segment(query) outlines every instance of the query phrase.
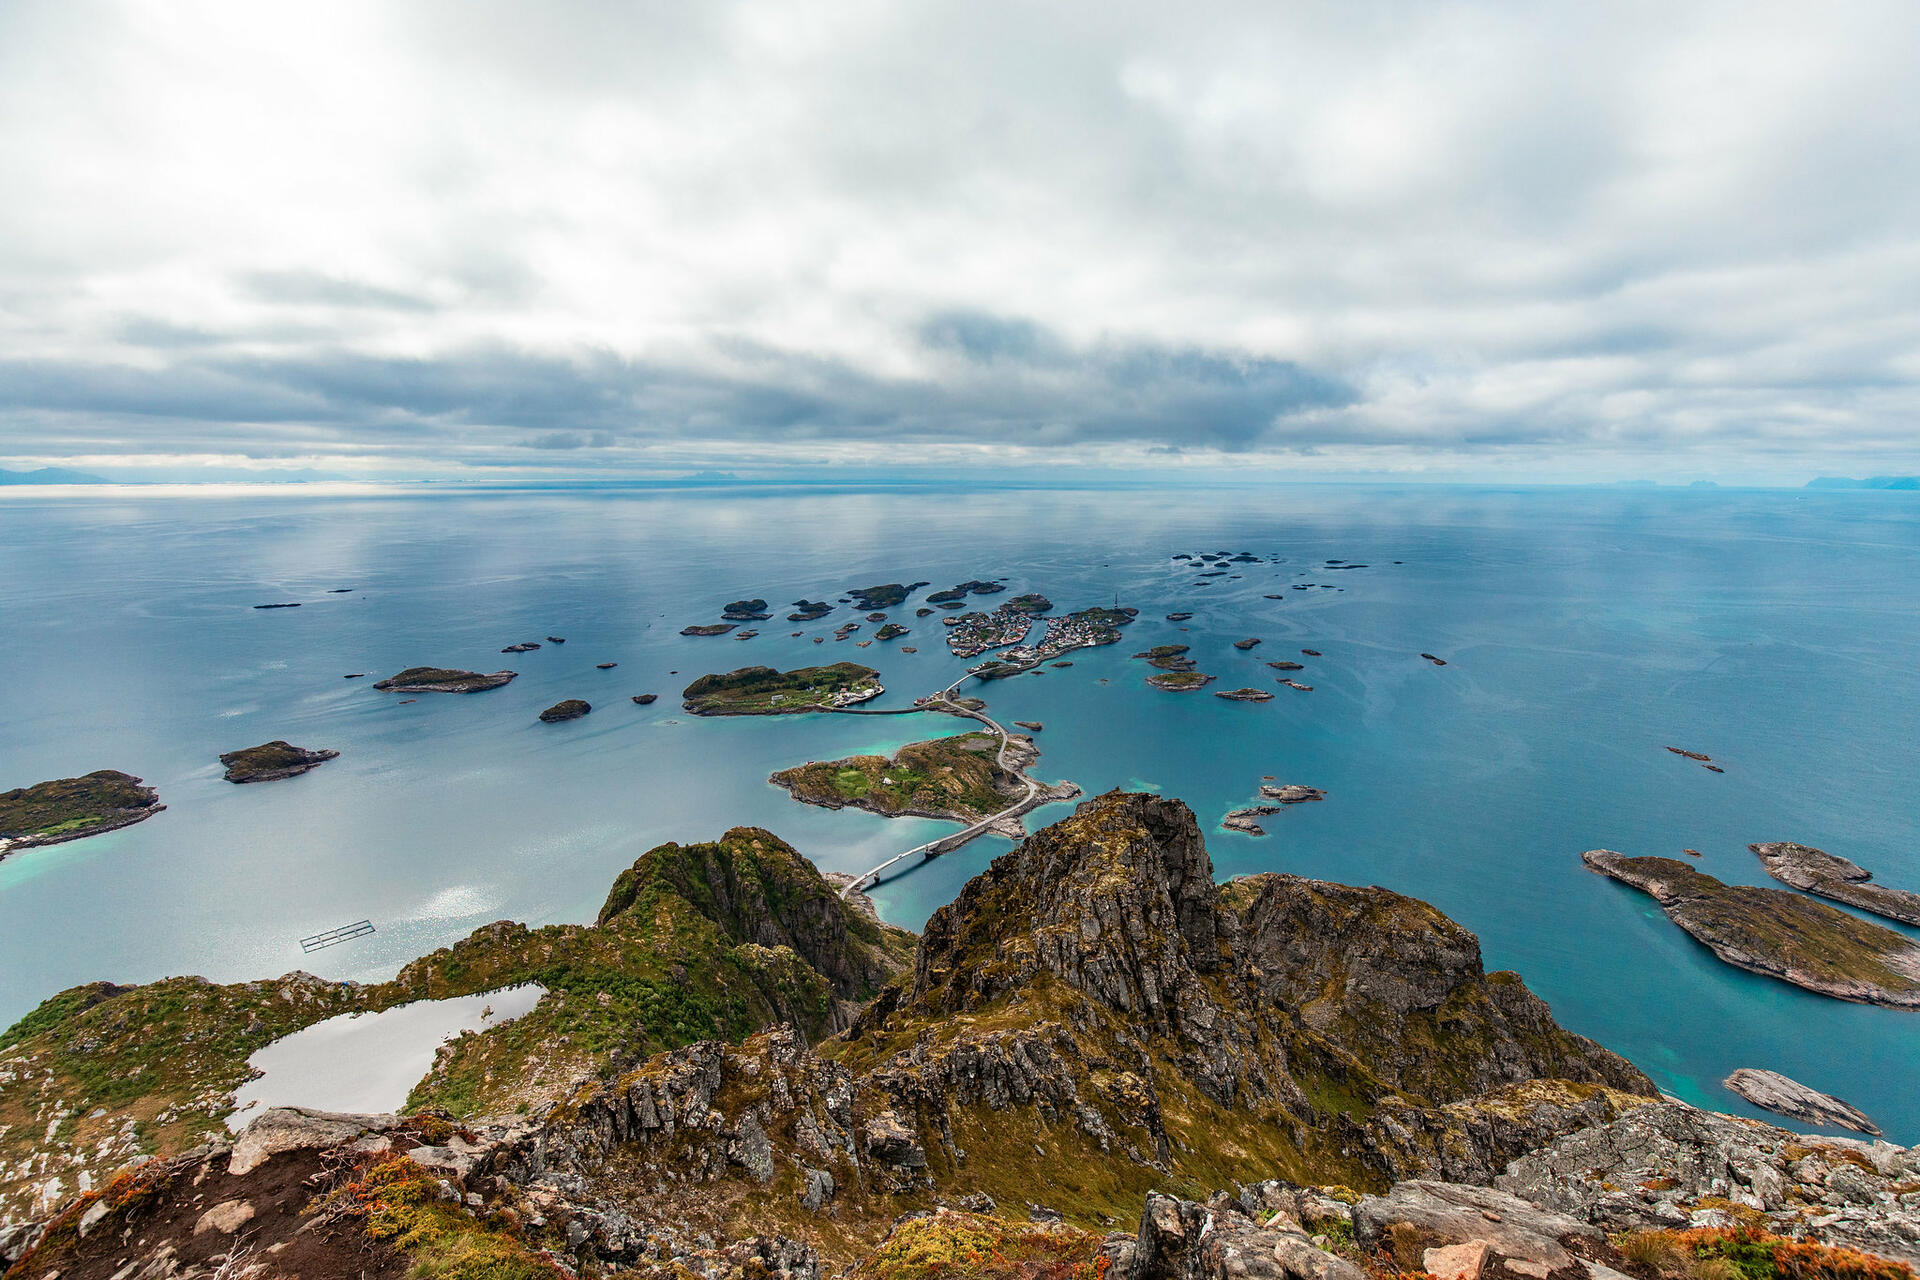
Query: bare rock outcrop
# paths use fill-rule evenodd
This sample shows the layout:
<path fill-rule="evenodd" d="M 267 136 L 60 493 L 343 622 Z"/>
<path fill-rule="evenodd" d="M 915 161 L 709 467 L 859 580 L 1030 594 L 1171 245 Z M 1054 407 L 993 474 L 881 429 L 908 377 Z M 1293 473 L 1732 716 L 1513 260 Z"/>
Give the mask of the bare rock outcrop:
<path fill-rule="evenodd" d="M 1771 876 L 1790 886 L 1908 924 L 1920 926 L 1920 894 L 1872 883 L 1872 873 L 1848 859 L 1812 847 L 1789 842 L 1750 844 L 1749 849 L 1759 857 Z"/>
<path fill-rule="evenodd" d="M 1638 1108 L 1605 1125 L 1578 1130 L 1514 1161 L 1494 1185 L 1526 1200 L 1608 1230 L 1729 1225 L 1735 1211 L 1761 1214 L 1774 1232 L 1863 1250 L 1915 1264 L 1920 1260 L 1920 1153 L 1888 1143 L 1806 1136 L 1761 1123 L 1667 1102 Z"/>

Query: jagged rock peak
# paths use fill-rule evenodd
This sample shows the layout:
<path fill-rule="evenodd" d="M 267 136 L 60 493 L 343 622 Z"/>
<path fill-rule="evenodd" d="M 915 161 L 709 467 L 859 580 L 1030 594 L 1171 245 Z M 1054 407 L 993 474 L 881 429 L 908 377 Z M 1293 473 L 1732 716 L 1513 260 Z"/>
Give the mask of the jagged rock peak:
<path fill-rule="evenodd" d="M 1227 1103 L 1244 1084 L 1269 1093 L 1272 1075 L 1293 1070 L 1271 1051 L 1272 1037 L 1298 1042 L 1297 1029 L 1357 1060 L 1378 1085 L 1444 1103 L 1517 1082 L 1558 1076 L 1652 1096 L 1652 1085 L 1632 1066 L 1592 1042 L 1563 1030 L 1516 974 L 1484 972 L 1477 938 L 1430 905 L 1380 888 L 1357 888 L 1274 873 L 1247 877 L 1217 887 L 1197 821 L 1185 804 L 1150 794 L 1111 792 L 1092 799 L 997 860 L 925 926 L 910 995 L 872 1011 L 882 1017 L 899 1007 L 922 1019 L 977 1011 L 1017 991 L 1030 995 L 1054 982 L 1133 1024 L 1168 1032 L 1194 1048 L 1193 1068 L 1210 1096 Z"/>
<path fill-rule="evenodd" d="M 774 834 L 759 828 L 735 827 L 714 842 L 685 845 L 669 843 L 650 849 L 616 879 L 596 922 L 602 928 L 630 915 L 646 929 L 650 896 L 667 891 L 685 900 L 734 939 L 768 948 L 787 948 L 828 980 L 841 1000 L 858 998 L 891 978 L 912 938 L 906 931 L 867 918 L 841 899 L 812 863 Z"/>
<path fill-rule="evenodd" d="M 954 902 L 936 912 L 926 925 L 915 974 L 912 998 L 928 1010 L 958 1012 L 990 1002 L 1046 972 L 1118 1011 L 1170 1026 L 1177 1016 L 1170 998 L 1192 973 L 1217 967 L 1212 869 L 1194 814 L 1181 802 L 1147 794 L 1112 792 L 1082 803 L 1071 817 L 1038 832 L 969 883 Z"/>

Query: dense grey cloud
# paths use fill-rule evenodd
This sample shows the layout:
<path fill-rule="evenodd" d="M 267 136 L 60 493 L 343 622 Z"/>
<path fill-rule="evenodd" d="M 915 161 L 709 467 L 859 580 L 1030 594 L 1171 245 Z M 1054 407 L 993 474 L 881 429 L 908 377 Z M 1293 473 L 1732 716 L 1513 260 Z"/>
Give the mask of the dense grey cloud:
<path fill-rule="evenodd" d="M 1298 6 L 611 4 L 116 5 L 22 0 L 0 16 L 0 466 L 316 466 L 344 473 L 608 472 L 781 463 L 988 466 L 1013 462 L 1562 476 L 1663 473 L 1782 479 L 1799 472 L 1920 470 L 1920 82 L 1920 30 L 1906 5 L 1374 3 Z"/>

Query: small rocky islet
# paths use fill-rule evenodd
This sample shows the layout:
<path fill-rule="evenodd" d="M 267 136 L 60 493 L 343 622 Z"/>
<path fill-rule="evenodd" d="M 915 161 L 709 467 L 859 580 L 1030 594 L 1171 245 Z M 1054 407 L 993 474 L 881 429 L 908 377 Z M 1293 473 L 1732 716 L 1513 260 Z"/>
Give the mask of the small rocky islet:
<path fill-rule="evenodd" d="M 1233 690 L 1216 691 L 1213 696 L 1226 700 L 1246 702 L 1265 702 L 1273 700 L 1275 695 L 1268 691 L 1249 687 Z"/>
<path fill-rule="evenodd" d="M 1811 1125 L 1829 1128 L 1843 1128 L 1878 1136 L 1883 1132 L 1872 1120 L 1857 1108 L 1829 1095 L 1817 1091 L 1780 1073 L 1763 1069 L 1739 1068 L 1723 1080 L 1723 1086 L 1754 1105 Z"/>
<path fill-rule="evenodd" d="M 24 849 L 75 840 L 133 825 L 165 810 L 156 789 L 144 785 L 140 777 L 115 770 L 100 770 L 78 777 L 51 780 L 0 793 L 0 858 Z"/>
<path fill-rule="evenodd" d="M 1191 647 L 1184 644 L 1163 644 L 1132 654 L 1133 659 L 1146 661 L 1150 666 L 1166 671 L 1191 671 L 1197 666 L 1196 662 L 1187 656 Z"/>
<path fill-rule="evenodd" d="M 891 583 L 849 590 L 849 598 L 856 608 L 870 612 L 895 608 L 904 603 L 913 592 L 930 584 L 925 581 L 917 581 L 909 584 Z"/>
<path fill-rule="evenodd" d="M 679 634 L 683 636 L 700 637 L 712 637 L 726 634 L 733 631 L 738 624 L 734 622 L 724 622 L 717 624 L 696 624 L 683 627 Z"/>
<path fill-rule="evenodd" d="M 580 699 L 567 699 L 553 705 L 541 712 L 538 717 L 542 723 L 555 723 L 578 719 L 590 713 L 593 707 L 587 702 Z"/>
<path fill-rule="evenodd" d="M 1146 685 L 1158 690 L 1173 692 L 1191 692 L 1199 690 L 1215 679 L 1212 675 L 1192 670 L 1177 670 L 1162 672 L 1146 677 Z"/>
<path fill-rule="evenodd" d="M 1732 966 L 1840 999 L 1920 1011 L 1920 943 L 1823 902 L 1786 890 L 1726 884 L 1677 860 L 1659 857 L 1632 857 L 1608 850 L 1589 850 L 1580 856 L 1589 868 L 1651 895 L 1671 920 Z"/>
<path fill-rule="evenodd" d="M 1222 828 L 1254 836 L 1264 836 L 1268 834 L 1259 820 L 1281 811 L 1283 807 L 1325 800 L 1325 790 L 1299 784 L 1276 784 L 1263 781 L 1258 789 L 1262 803 L 1231 811 L 1222 819 Z"/>
<path fill-rule="evenodd" d="M 490 690 L 504 686 L 516 678 L 517 672 L 505 671 L 481 673 L 459 669 L 431 667 L 412 667 L 375 683 L 372 687 L 383 691 L 417 693 L 429 692 L 452 693 L 470 693 Z"/>
<path fill-rule="evenodd" d="M 1827 898 L 1906 924 L 1920 926 L 1920 894 L 1872 883 L 1872 873 L 1849 860 L 1809 846 L 1788 842 L 1749 844 L 1750 851 L 1757 855 L 1770 875 L 1793 888 Z"/>
<path fill-rule="evenodd" d="M 301 775 L 332 759 L 338 758 L 340 752 L 330 749 L 310 749 L 296 746 L 284 740 L 276 740 L 257 746 L 221 754 L 218 761 L 226 767 L 224 777 L 226 781 L 239 784 L 279 780 Z"/>

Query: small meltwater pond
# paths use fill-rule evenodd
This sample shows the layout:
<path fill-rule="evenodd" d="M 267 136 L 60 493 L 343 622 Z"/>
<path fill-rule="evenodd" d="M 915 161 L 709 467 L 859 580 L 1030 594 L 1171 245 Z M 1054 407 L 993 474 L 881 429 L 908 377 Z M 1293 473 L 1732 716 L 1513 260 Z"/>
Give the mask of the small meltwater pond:
<path fill-rule="evenodd" d="M 531 1010 L 547 992 L 539 984 L 527 984 L 475 995 L 409 1003 L 375 1013 L 344 1014 L 322 1021 L 281 1039 L 252 1054 L 248 1063 L 262 1074 L 236 1090 L 236 1108 L 227 1118 L 228 1127 L 237 1132 L 271 1106 L 293 1106 L 333 1112 L 382 1113 L 399 1111 L 412 1087 L 429 1071 L 440 1046 L 464 1032 L 479 1031 L 504 1024 Z"/>

